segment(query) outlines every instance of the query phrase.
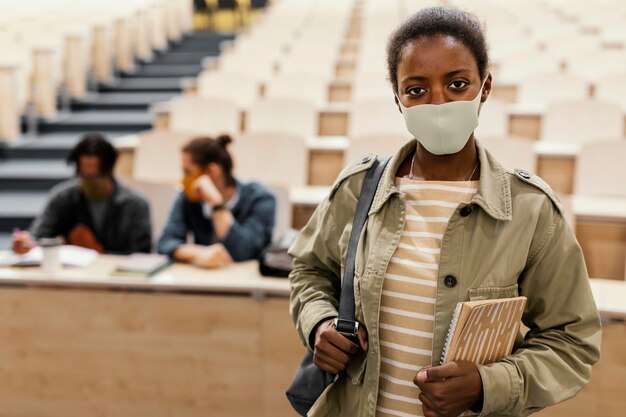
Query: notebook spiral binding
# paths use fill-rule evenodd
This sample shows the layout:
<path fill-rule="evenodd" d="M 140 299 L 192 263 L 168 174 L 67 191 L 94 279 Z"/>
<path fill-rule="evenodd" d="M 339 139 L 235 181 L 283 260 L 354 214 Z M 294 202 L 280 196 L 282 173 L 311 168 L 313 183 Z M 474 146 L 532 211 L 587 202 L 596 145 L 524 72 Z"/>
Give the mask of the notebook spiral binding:
<path fill-rule="evenodd" d="M 447 356 L 453 334 L 457 324 L 460 313 L 461 303 L 457 303 L 453 315 L 452 321 L 448 329 L 447 333 L 446 338 L 439 363 L 440 365 L 444 364 Z"/>

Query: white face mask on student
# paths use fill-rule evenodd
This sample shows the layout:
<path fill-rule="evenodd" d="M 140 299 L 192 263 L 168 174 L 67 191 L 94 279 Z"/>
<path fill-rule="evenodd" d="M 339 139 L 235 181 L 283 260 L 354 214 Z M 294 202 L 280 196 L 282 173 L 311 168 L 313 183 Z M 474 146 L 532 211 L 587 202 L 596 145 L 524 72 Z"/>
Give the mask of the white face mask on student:
<path fill-rule="evenodd" d="M 437 155 L 455 154 L 459 152 L 467 143 L 472 133 L 479 124 L 478 116 L 485 79 L 482 84 L 480 90 L 474 99 L 470 101 L 454 101 L 436 105 L 430 104 L 422 104 L 409 107 L 405 107 L 398 97 L 399 106 L 401 107 L 408 131 L 415 137 L 428 152 Z"/>

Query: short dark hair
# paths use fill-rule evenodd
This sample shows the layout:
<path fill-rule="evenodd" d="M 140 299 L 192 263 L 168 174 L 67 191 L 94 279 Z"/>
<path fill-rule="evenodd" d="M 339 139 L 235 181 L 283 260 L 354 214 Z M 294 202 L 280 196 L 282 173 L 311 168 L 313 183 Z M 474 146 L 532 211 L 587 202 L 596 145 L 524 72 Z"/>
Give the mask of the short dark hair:
<path fill-rule="evenodd" d="M 487 75 L 489 63 L 488 48 L 485 34 L 478 19 L 472 14 L 457 8 L 445 7 L 430 7 L 418 11 L 402 23 L 390 36 L 387 47 L 387 54 L 388 76 L 393 88 L 397 93 L 397 71 L 402 54 L 406 45 L 417 39 L 439 35 L 447 35 L 453 37 L 467 47 L 475 58 L 481 78 L 484 79 Z"/>
<path fill-rule="evenodd" d="M 233 163 L 232 158 L 226 147 L 232 142 L 232 138 L 227 135 L 221 135 L 216 138 L 204 137 L 196 138 L 183 147 L 182 151 L 189 154 L 194 164 L 198 165 L 202 168 L 206 168 L 209 163 L 216 163 L 221 167 L 224 173 L 227 184 L 233 187 L 236 183 L 232 173 L 233 169 Z"/>
<path fill-rule="evenodd" d="M 118 156 L 118 152 L 110 142 L 102 135 L 98 133 L 89 133 L 84 135 L 71 151 L 67 158 L 67 164 L 75 164 L 77 175 L 79 171 L 79 159 L 83 156 L 94 156 L 98 158 L 100 163 L 100 174 L 105 175 L 112 176 L 113 172 Z"/>

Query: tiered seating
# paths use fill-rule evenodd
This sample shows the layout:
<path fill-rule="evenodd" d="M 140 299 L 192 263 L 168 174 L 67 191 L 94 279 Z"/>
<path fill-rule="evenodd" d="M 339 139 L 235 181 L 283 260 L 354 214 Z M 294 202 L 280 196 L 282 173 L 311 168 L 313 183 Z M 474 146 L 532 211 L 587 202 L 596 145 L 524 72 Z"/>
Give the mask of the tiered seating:
<path fill-rule="evenodd" d="M 234 34 L 205 31 L 190 33 L 191 28 L 184 28 L 179 21 L 181 6 L 191 7 L 191 0 L 135 1 L 123 6 L 96 1 L 82 2 L 78 10 L 58 1 L 38 2 L 38 9 L 15 6 L 14 2 L 0 2 L 0 11 L 11 9 L 10 18 L 0 13 L 3 24 L 0 33 L 5 34 L 7 28 L 20 28 L 11 13 L 20 13 L 34 21 L 49 21 L 64 29 L 49 33 L 63 39 L 84 27 L 93 29 L 84 31 L 90 44 L 88 54 L 80 56 L 92 60 L 82 78 L 88 88 L 82 96 L 68 93 L 66 79 L 76 79 L 74 72 L 71 77 L 65 73 L 66 65 L 59 66 L 51 75 L 44 72 L 45 67 L 37 67 L 49 78 L 60 76 L 61 81 L 48 91 L 51 116 L 34 113 L 35 105 L 25 97 L 24 112 L 28 109 L 31 117 L 24 117 L 16 111 L 9 113 L 4 105 L 17 97 L 13 77 L 20 67 L 15 66 L 14 58 L 19 52 L 29 66 L 34 54 L 29 46 L 13 42 L 15 54 L 0 54 L 0 67 L 10 69 L 0 74 L 0 125 L 7 126 L 9 121 L 15 132 L 8 140 L 0 140 L 0 248 L 5 249 L 10 245 L 10 232 L 16 227 L 27 228 L 42 208 L 51 187 L 74 174 L 65 162 L 66 155 L 84 133 L 94 131 L 103 133 L 117 144 L 122 153 L 116 170 L 124 180 L 130 180 L 133 170 L 133 159 L 124 149 L 128 140 L 119 137 L 149 129 L 154 119 L 148 109 L 154 102 L 169 100 L 182 92 L 182 77 L 196 76 L 201 71 L 203 58 L 218 56 L 220 42 L 233 39 Z M 153 213 L 166 213 L 170 206 L 169 191 L 173 185 L 166 184 L 163 198 L 155 198 L 159 185 L 140 182 L 140 189 L 145 190 L 153 206 Z M 123 39 L 115 34 L 119 22 L 130 27 L 123 33 L 130 45 L 124 52 L 132 70 L 123 70 L 116 66 L 120 49 L 116 47 Z M 138 41 L 146 29 L 153 40 L 142 55 Z M 61 57 L 66 52 L 62 42 L 51 55 Z M 23 87 L 28 90 L 36 88 L 30 83 L 32 77 L 27 77 Z M 154 217 L 156 234 L 160 232 L 160 216 Z M 238 131 L 240 122 L 238 109 L 235 117 Z M 8 49 L 7 44 L 0 43 L 0 50 Z M 174 29 L 178 34 L 174 37 L 168 34 Z M 137 18 L 141 13 L 148 24 Z M 106 53 L 98 53 L 104 44 Z M 95 68 L 106 69 L 98 74 Z M 178 154 L 178 146 L 171 154 Z M 45 37 L 40 43 L 46 46 Z M 25 33 L 34 36 L 35 31 Z"/>
<path fill-rule="evenodd" d="M 70 2 L 66 0 L 52 0 L 16 3 L 9 0 L 5 0 L 0 3 L 0 11 L 3 21 L 0 31 L 0 92 L 0 139 L 15 139 L 20 135 L 19 118 L 31 107 L 37 116 L 51 118 L 57 115 L 57 96 L 62 95 L 73 98 L 85 98 L 89 82 L 110 82 L 116 71 L 130 72 L 136 60 L 150 60 L 154 50 L 163 50 L 169 41 L 180 40 L 181 36 L 192 29 L 192 3 L 185 0 L 131 0 L 113 3 L 101 0 L 87 2 Z"/>
<path fill-rule="evenodd" d="M 371 0 L 333 1 L 278 0 L 273 3 L 265 14 L 234 41 L 225 43 L 221 57 L 205 61 L 206 68 L 196 79 L 185 82 L 185 97 L 155 106 L 155 128 L 162 134 L 172 134 L 178 147 L 182 140 L 200 134 L 213 135 L 224 132 L 236 136 L 234 149 L 238 173 L 243 177 L 252 177 L 280 185 L 300 186 L 290 196 L 315 204 L 303 192 L 303 185 L 329 185 L 343 166 L 368 151 L 391 154 L 408 137 L 387 79 L 385 48 L 388 35 L 407 15 L 421 8 L 438 2 L 419 0 L 394 0 L 382 2 Z M 561 194 L 572 194 L 576 188 L 576 158 L 585 144 L 609 140 L 622 143 L 624 135 L 624 100 L 626 85 L 622 76 L 626 62 L 626 38 L 619 30 L 625 19 L 626 7 L 607 0 L 595 3 L 592 14 L 582 1 L 536 1 L 496 2 L 484 0 L 446 2 L 471 9 L 484 21 L 491 46 L 493 85 L 492 95 L 483 108 L 477 136 L 508 166 L 522 168 L 539 173 Z M 289 145 L 291 154 L 275 151 L 288 137 L 294 140 Z M 141 157 L 145 144 L 142 137 L 136 159 L 152 164 L 151 159 Z M 116 38 L 122 44 L 125 33 L 141 33 L 140 23 L 134 31 L 124 32 Z M 294 210 L 294 225 L 307 216 Z M 117 52 L 116 66 L 123 67 L 123 55 Z M 165 35 L 170 37 L 171 19 L 167 19 Z M 260 168 L 254 162 L 271 161 Z M 267 149 L 275 152 L 262 157 Z M 134 43 L 138 55 L 142 49 Z"/>

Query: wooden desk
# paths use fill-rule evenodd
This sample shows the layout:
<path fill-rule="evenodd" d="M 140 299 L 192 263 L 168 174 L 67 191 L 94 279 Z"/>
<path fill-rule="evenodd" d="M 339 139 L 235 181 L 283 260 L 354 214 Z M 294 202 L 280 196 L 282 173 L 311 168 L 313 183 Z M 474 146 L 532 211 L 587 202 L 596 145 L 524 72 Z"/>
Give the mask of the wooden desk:
<path fill-rule="evenodd" d="M 509 133 L 513 136 L 525 137 L 535 140 L 539 140 L 541 136 L 541 125 L 546 106 L 544 105 L 524 103 L 510 103 L 508 106 L 509 122 Z"/>
<path fill-rule="evenodd" d="M 592 279 L 590 281 L 595 300 L 603 320 L 603 330 L 600 361 L 593 367 L 591 382 L 574 398 L 558 405 L 541 411 L 537 415 L 541 417 L 576 417 L 599 416 L 614 417 L 623 416 L 626 405 L 626 398 L 623 394 L 626 381 L 626 355 L 624 355 L 624 345 L 626 341 L 626 325 L 623 320 L 626 316 L 626 282 L 618 282 L 610 280 Z"/>
<path fill-rule="evenodd" d="M 576 219 L 576 234 L 584 254 L 590 276 L 619 280 L 626 280 L 626 198 L 608 198 L 572 195 L 572 209 Z"/>
<path fill-rule="evenodd" d="M 556 142 L 538 141 L 533 143 L 533 149 L 537 157 L 537 174 L 549 184 L 556 193 L 564 195 L 570 195 L 574 193 L 574 184 L 576 164 L 576 160 L 581 148 L 580 144 L 565 142 Z"/>
<path fill-rule="evenodd" d="M 327 196 L 330 191 L 330 186 L 304 186 L 302 187 L 294 187 L 289 190 L 290 200 L 292 203 L 292 227 L 298 230 L 304 227 L 321 201 Z"/>
<path fill-rule="evenodd" d="M 108 276 L 120 258 L 103 256 L 91 267 L 84 270 L 65 270 L 51 277 L 36 269 L 0 269 L 0 313 L 5 319 L 0 322 L 0 355 L 3 359 L 0 369 L 3 415 L 40 416 L 215 416 L 294 416 L 283 394 L 304 352 L 288 314 L 288 280 L 266 279 L 259 276 L 256 263 L 244 263 L 223 271 L 202 271 L 186 265 L 175 265 L 152 278 L 129 278 Z"/>
<path fill-rule="evenodd" d="M 0 376 L 4 415 L 37 416 L 192 416 L 294 416 L 283 394 L 304 351 L 287 314 L 288 281 L 279 279 L 259 278 L 256 263 L 243 263 L 222 271 L 202 271 L 186 265 L 175 265 L 152 278 L 111 277 L 110 272 L 121 258 L 103 256 L 91 267 L 83 270 L 67 269 L 51 277 L 36 269 L 0 269 L 0 314 L 7 319 L 0 321 L 0 354 L 3 359 Z M 543 411 L 540 416 L 621 416 L 626 398 L 619 394 L 626 381 L 626 358 L 623 354 L 626 332 L 625 323 L 607 321 L 626 316 L 626 282 L 591 280 L 592 290 L 602 316 L 607 320 L 604 329 L 601 361 L 594 369 L 592 382 L 575 399 Z"/>

